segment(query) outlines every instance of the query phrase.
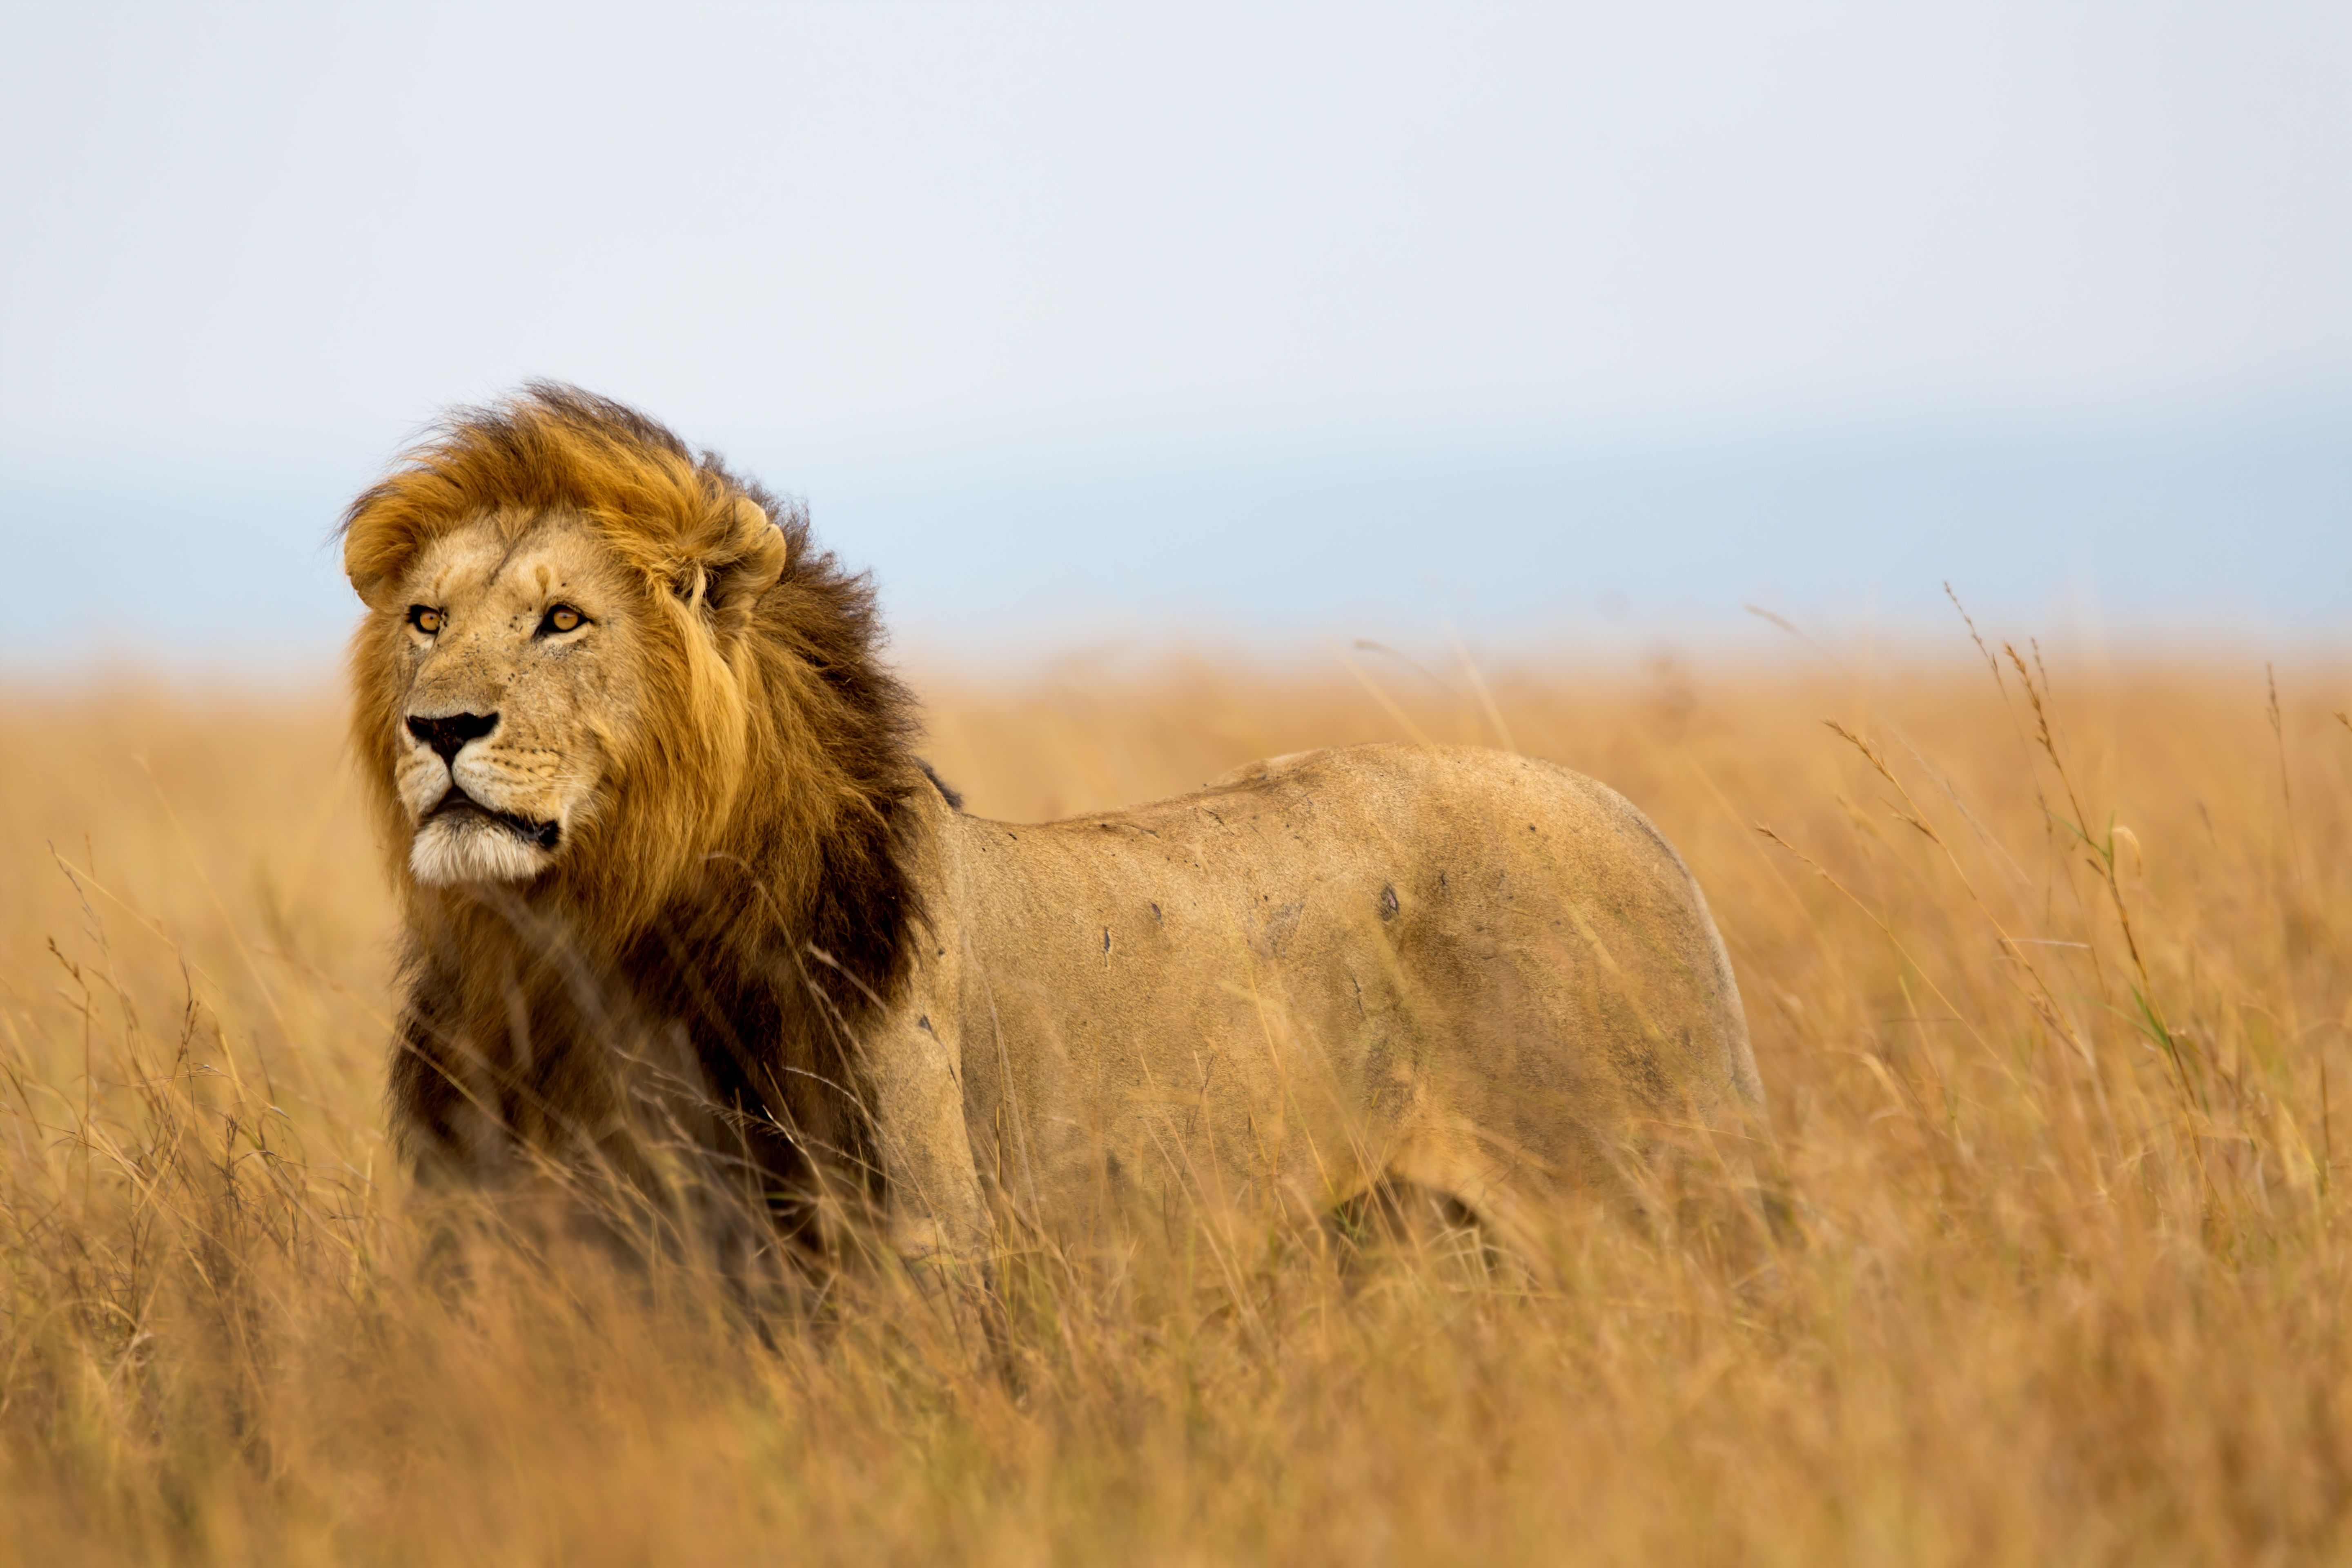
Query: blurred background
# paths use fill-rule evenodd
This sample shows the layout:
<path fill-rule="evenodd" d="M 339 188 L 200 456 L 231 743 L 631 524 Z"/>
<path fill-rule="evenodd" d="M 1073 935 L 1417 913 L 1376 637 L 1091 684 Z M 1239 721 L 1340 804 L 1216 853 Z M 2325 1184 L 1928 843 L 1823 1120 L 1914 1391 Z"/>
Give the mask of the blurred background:
<path fill-rule="evenodd" d="M 340 508 L 436 409 L 549 375 L 624 397 L 812 505 L 821 538 L 878 577 L 906 658 L 980 668 L 1186 646 L 1309 658 L 1353 637 L 1513 658 L 1775 655 L 1791 643 L 1753 605 L 1829 643 L 1964 648 L 1946 579 L 1981 619 L 2124 651 L 2221 647 L 2265 658 L 2340 648 L 2352 578 L 2352 12 L 2342 4 L 1421 5 L 10 5 L 0 80 L 0 677 L 38 682 L 126 669 L 324 682 L 356 609 L 327 539 Z"/>

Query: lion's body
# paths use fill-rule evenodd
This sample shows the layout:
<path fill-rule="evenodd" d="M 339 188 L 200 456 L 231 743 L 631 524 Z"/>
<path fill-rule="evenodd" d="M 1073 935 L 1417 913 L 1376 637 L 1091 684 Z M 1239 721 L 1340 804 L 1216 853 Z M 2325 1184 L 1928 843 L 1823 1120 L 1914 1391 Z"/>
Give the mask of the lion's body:
<path fill-rule="evenodd" d="M 1063 1231 L 1169 1202 L 1268 1202 L 1312 1215 L 1389 1176 L 1444 1191 L 1489 1218 L 1548 1186 L 1612 1184 L 1631 1135 L 1657 1121 L 1715 1122 L 1753 1109 L 1758 1091 L 1733 978 L 1698 890 L 1664 841 L 1622 797 L 1549 763 L 1472 749 L 1369 746 L 1277 759 L 1187 797 L 1035 827 L 954 817 L 942 835 L 934 921 L 908 1005 L 936 1030 L 962 1079 L 961 1112 L 982 1183 L 1000 1204 Z"/>
<path fill-rule="evenodd" d="M 503 408 L 463 416 L 351 509 L 346 565 L 373 613 L 354 640 L 355 734 L 408 916 L 408 994 L 392 1079 L 395 1129 L 423 1172 L 461 1176 L 599 1163 L 646 1188 L 661 1185 L 662 1144 L 688 1150 L 794 1236 L 839 1197 L 876 1211 L 904 1254 L 979 1258 L 1002 1223 L 1075 1235 L 1193 1201 L 1328 1209 L 1392 1178 L 1430 1187 L 1499 1224 L 1549 1190 L 1600 1184 L 1661 1125 L 1724 1126 L 1760 1109 L 1733 976 L 1696 888 L 1664 841 L 1619 796 L 1549 763 L 1471 749 L 1367 747 L 1278 759 L 1171 802 L 1032 827 L 960 813 L 912 754 L 910 703 L 877 660 L 871 591 L 811 546 L 804 520 L 620 405 L 544 386 Z"/>

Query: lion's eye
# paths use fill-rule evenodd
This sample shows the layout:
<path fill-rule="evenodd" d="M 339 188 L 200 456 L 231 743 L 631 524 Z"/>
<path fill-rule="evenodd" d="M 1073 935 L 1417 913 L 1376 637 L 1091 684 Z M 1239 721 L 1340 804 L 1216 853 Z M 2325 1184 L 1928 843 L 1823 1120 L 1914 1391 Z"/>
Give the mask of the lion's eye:
<path fill-rule="evenodd" d="M 406 617 L 413 626 L 428 636 L 436 634 L 442 628 L 446 617 L 440 610 L 423 605 L 412 605 Z"/>
<path fill-rule="evenodd" d="M 557 605 L 547 611 L 540 628 L 541 635 L 567 633 L 579 627 L 585 619 L 579 611 L 567 605 Z"/>

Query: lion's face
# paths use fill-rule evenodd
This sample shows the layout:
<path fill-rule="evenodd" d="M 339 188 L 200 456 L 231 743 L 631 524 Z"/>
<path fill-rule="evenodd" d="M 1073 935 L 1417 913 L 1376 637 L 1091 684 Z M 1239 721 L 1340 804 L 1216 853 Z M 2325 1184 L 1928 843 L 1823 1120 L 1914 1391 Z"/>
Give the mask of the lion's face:
<path fill-rule="evenodd" d="M 417 552 L 391 598 L 397 623 L 387 629 L 390 673 L 405 691 L 391 710 L 394 794 L 414 830 L 409 866 L 419 883 L 442 886 L 530 880 L 552 867 L 607 804 L 616 739 L 635 725 L 643 685 L 635 631 L 644 595 L 584 523 L 559 516 L 543 520 L 516 539 L 486 521 L 453 530 Z"/>
<path fill-rule="evenodd" d="M 369 613 L 352 642 L 352 738 L 405 891 L 424 893 L 417 913 L 470 909 L 469 889 L 530 882 L 532 900 L 595 941 L 619 940 L 703 879 L 756 797 L 760 812 L 824 808 L 824 767 L 751 769 L 755 716 L 776 712 L 782 690 L 822 695 L 821 649 L 779 647 L 757 628 L 769 608 L 782 619 L 792 591 L 778 596 L 805 521 L 767 501 L 631 410 L 567 389 L 539 386 L 511 404 L 456 417 L 351 505 L 344 521 L 344 566 Z"/>

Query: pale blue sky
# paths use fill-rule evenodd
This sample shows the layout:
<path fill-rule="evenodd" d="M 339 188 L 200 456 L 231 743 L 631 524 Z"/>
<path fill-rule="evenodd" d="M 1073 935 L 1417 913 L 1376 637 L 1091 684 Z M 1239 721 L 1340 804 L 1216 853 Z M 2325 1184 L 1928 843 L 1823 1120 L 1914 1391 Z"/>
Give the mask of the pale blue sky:
<path fill-rule="evenodd" d="M 1428 637 L 1448 617 L 1498 647 L 1731 637 L 1755 598 L 1829 626 L 1934 625 L 1946 576 L 2023 630 L 2091 615 L 2121 637 L 2214 636 L 2266 646 L 2336 637 L 2352 582 L 2352 6 L 2006 4 L 1961 5 L 7 5 L 0 67 L 0 548 L 12 590 L 0 671 L 68 669 L 110 655 L 323 671 L 353 608 L 319 541 L 341 503 L 434 408 L 548 374 L 630 399 L 812 501 L 827 542 L 877 572 L 907 644 L 1016 656 L 1118 636 Z"/>

